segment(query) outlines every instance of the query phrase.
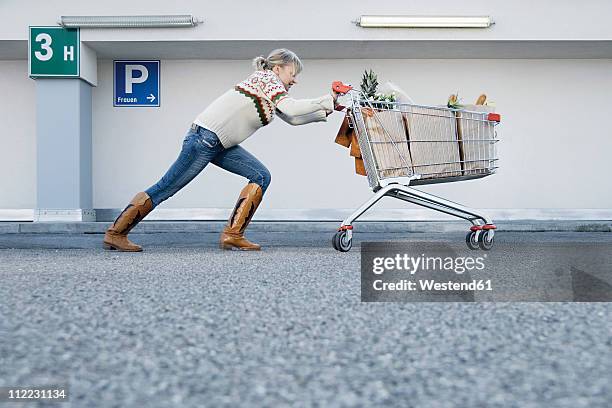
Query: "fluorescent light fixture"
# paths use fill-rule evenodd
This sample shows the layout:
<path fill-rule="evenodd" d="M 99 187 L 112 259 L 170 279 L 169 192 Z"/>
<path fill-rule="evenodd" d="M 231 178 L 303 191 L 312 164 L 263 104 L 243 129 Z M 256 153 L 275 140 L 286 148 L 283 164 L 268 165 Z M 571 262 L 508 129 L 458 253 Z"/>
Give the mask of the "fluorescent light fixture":
<path fill-rule="evenodd" d="M 142 15 L 140 16 L 61 16 L 57 24 L 67 28 L 163 28 L 186 27 L 192 27 L 204 22 L 191 15 Z"/>
<path fill-rule="evenodd" d="M 388 15 L 362 15 L 355 23 L 359 26 L 366 28 L 455 28 L 488 28 L 494 23 L 490 16 L 410 16 Z"/>

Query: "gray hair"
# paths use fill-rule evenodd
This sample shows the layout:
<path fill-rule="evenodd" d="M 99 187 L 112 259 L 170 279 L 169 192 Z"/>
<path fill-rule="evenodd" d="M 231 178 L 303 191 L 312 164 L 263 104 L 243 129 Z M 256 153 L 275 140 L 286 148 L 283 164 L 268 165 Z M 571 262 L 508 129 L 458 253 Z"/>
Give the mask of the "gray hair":
<path fill-rule="evenodd" d="M 274 66 L 281 65 L 293 64 L 296 70 L 296 74 L 300 73 L 303 69 L 303 65 L 298 56 L 290 50 L 282 48 L 273 50 L 266 59 L 263 55 L 253 58 L 253 67 L 257 70 L 271 70 Z"/>

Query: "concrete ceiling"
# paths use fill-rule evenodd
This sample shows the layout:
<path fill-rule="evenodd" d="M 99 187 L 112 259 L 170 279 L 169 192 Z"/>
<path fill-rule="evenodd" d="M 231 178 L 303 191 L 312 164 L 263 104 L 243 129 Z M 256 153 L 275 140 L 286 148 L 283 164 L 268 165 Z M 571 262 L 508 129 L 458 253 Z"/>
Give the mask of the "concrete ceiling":
<path fill-rule="evenodd" d="M 99 59 L 118 59 L 139 58 L 162 59 L 250 59 L 255 55 L 280 46 L 292 49 L 304 59 L 453 59 L 465 58 L 488 59 L 612 59 L 612 40 L 601 40 L 517 41 L 507 40 L 485 41 L 480 40 L 442 41 L 370 40 L 366 41 L 346 40 L 293 40 L 281 41 L 259 40 L 191 41 L 90 41 L 85 43 L 96 51 Z M 6 60 L 17 59 L 27 59 L 28 44 L 26 40 L 0 40 L 0 59 Z"/>

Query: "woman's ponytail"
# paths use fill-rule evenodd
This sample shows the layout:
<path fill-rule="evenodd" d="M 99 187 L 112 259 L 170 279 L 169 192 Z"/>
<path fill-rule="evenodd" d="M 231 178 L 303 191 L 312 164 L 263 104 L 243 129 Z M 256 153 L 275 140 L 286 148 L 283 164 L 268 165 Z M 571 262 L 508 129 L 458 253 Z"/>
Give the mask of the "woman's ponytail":
<path fill-rule="evenodd" d="M 270 68 L 268 63 L 265 57 L 263 56 L 259 56 L 255 58 L 254 58 L 252 63 L 255 70 L 260 71 L 262 71 Z"/>

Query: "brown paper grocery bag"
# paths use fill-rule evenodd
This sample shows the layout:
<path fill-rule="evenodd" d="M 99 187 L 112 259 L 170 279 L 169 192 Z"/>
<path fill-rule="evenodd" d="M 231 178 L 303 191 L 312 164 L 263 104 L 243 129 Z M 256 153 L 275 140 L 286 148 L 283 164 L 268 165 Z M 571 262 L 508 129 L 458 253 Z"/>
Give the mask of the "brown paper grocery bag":
<path fill-rule="evenodd" d="M 350 154 L 352 157 L 361 158 L 362 156 L 357 136 L 355 132 L 353 131 L 350 135 L 351 139 L 350 150 Z"/>
<path fill-rule="evenodd" d="M 367 108 L 362 108 L 362 111 L 373 155 L 380 173 L 381 178 L 410 176 L 412 173 L 412 164 L 409 147 L 408 146 L 406 132 L 401 112 L 393 111 L 378 111 Z"/>
<path fill-rule="evenodd" d="M 364 176 L 367 176 L 363 159 L 355 157 L 355 170 L 356 174 Z"/>
<path fill-rule="evenodd" d="M 413 166 L 415 174 L 421 174 L 422 179 L 430 179 L 460 176 L 461 172 L 459 145 L 457 139 L 457 124 L 455 116 L 451 110 L 413 106 L 409 106 L 404 114 Z"/>
<path fill-rule="evenodd" d="M 487 139 L 492 139 L 494 134 L 493 125 L 487 121 L 482 121 L 487 117 L 483 113 L 487 113 L 494 112 L 495 108 L 484 105 L 464 105 L 460 111 L 454 112 L 457 118 L 458 136 L 464 175 L 470 175 L 487 173 L 493 162 L 489 161 L 495 157 L 495 147 L 492 141 Z"/>
<path fill-rule="evenodd" d="M 349 122 L 348 117 L 345 116 L 340 128 L 339 129 L 337 135 L 334 142 L 348 148 L 351 143 L 350 131 L 352 131 L 349 126 Z"/>
<path fill-rule="evenodd" d="M 367 176 L 359 145 L 354 129 L 350 128 L 349 123 L 349 119 L 345 116 L 334 142 L 348 148 L 351 155 L 355 160 L 355 171 L 357 175 Z"/>

